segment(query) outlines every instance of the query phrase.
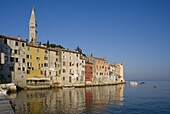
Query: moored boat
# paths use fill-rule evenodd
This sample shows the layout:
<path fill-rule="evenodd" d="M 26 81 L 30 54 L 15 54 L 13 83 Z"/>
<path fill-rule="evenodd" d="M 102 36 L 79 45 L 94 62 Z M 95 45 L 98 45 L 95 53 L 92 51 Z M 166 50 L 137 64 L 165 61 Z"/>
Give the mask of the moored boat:
<path fill-rule="evenodd" d="M 65 90 L 74 89 L 76 87 L 72 86 L 63 86 L 62 89 Z"/>
<path fill-rule="evenodd" d="M 7 94 L 8 89 L 7 91 L 6 89 L 4 90 L 5 89 L 0 89 L 0 94 Z"/>
<path fill-rule="evenodd" d="M 131 86 L 137 86 L 138 84 L 138 82 L 132 81 L 130 83 Z"/>

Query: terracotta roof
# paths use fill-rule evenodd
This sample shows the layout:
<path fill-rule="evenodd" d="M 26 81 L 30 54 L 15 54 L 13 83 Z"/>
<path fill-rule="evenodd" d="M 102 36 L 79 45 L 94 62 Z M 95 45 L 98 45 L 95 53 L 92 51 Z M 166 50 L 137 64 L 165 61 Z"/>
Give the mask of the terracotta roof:
<path fill-rule="evenodd" d="M 92 57 L 92 58 L 100 60 L 107 61 L 106 59 L 102 58 Z"/>
<path fill-rule="evenodd" d="M 13 40 L 17 41 L 26 42 L 26 41 L 20 38 L 10 37 L 12 36 L 7 36 L 0 34 L 0 38 L 3 38 Z"/>
<path fill-rule="evenodd" d="M 62 51 L 74 53 L 79 53 L 76 51 L 70 50 L 62 49 Z"/>
<path fill-rule="evenodd" d="M 38 48 L 44 49 L 52 51 L 56 51 L 61 49 L 59 48 L 54 49 L 41 46 L 36 46 L 29 44 L 26 45 L 28 46 Z"/>

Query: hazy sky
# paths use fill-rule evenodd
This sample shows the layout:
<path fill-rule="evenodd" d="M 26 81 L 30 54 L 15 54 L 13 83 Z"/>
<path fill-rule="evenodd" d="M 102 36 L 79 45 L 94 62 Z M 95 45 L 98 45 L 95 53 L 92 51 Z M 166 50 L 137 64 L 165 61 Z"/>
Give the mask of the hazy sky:
<path fill-rule="evenodd" d="M 125 80 L 170 80 L 170 0 L 0 0 L 0 34 L 2 34 L 16 37 L 19 36 L 24 39 L 29 38 L 29 20 L 32 7 L 34 5 L 38 27 L 38 40 L 45 44 L 49 39 L 50 43 L 62 44 L 65 48 L 74 49 L 78 44 L 83 51 L 88 55 L 92 54 L 97 57 L 104 57 L 110 61 L 108 62 L 114 62 L 123 63 L 125 67 Z"/>

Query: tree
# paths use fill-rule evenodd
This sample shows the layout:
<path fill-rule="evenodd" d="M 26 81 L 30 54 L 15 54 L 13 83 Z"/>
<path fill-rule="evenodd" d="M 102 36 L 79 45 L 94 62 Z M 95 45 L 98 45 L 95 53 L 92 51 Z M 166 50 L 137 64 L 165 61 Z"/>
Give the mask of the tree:
<path fill-rule="evenodd" d="M 82 50 L 78 45 L 76 49 L 74 50 L 79 52 L 78 53 L 82 54 Z"/>
<path fill-rule="evenodd" d="M 50 43 L 48 39 L 47 41 L 47 44 L 46 44 L 48 48 L 50 45 Z"/>
<path fill-rule="evenodd" d="M 52 48 L 54 48 L 58 46 L 55 44 L 52 44 L 48 45 Z"/>

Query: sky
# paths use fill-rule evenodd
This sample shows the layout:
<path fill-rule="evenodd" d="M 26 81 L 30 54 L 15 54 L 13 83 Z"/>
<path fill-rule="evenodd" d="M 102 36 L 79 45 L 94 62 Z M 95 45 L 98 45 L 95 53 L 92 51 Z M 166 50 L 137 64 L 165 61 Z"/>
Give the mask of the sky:
<path fill-rule="evenodd" d="M 111 63 L 123 63 L 125 71 L 124 75 L 126 80 L 170 80 L 170 0 L 0 0 L 0 34 L 16 37 L 19 36 L 24 39 L 29 39 L 29 20 L 32 8 L 34 5 L 38 28 L 38 41 L 44 43 L 48 40 L 52 43 L 61 45 L 72 50 L 79 46 L 88 57 L 92 53 L 96 57 L 103 57 Z"/>

